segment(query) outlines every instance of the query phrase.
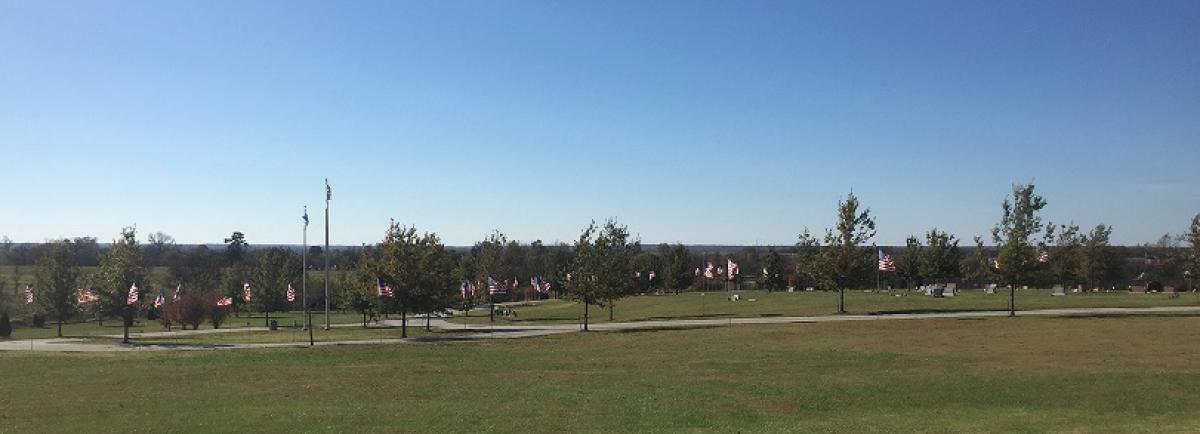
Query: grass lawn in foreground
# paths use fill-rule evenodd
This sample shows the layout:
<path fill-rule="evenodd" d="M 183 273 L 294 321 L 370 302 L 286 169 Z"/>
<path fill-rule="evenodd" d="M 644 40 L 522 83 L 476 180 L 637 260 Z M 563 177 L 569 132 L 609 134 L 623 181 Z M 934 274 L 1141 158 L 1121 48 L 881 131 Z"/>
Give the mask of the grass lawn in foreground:
<path fill-rule="evenodd" d="M 123 331 L 122 322 L 117 318 L 107 318 L 101 326 L 95 321 L 63 323 L 63 337 L 74 338 L 81 337 L 90 338 L 108 335 L 121 335 Z M 19 325 L 15 325 L 12 339 L 29 339 L 54 338 L 57 334 L 57 327 L 53 321 L 47 320 L 46 326 L 42 328 Z M 221 326 L 222 329 L 229 329 L 251 327 L 265 327 L 265 317 L 260 313 L 242 313 L 237 317 L 230 315 Z M 271 319 L 278 321 L 281 328 L 303 323 L 303 312 L 277 312 L 271 314 Z M 146 320 L 144 316 L 138 318 L 134 326 L 130 327 L 130 333 L 161 332 L 168 330 L 158 322 Z M 361 316 L 351 313 L 331 312 L 331 324 L 361 324 Z M 324 324 L 323 312 L 319 314 L 314 312 L 311 319 L 320 329 Z M 201 330 L 213 328 L 207 321 L 200 326 Z M 175 325 L 172 330 L 179 330 L 179 326 Z"/>
<path fill-rule="evenodd" d="M 793 292 L 735 291 L 743 300 L 730 302 L 726 291 L 703 293 L 690 292 L 677 295 L 645 295 L 628 297 L 617 301 L 614 311 L 614 321 L 637 321 L 667 319 L 707 318 L 712 319 L 739 317 L 824 315 L 836 313 L 837 292 Z M 1009 295 L 1006 291 L 995 294 L 986 294 L 979 290 L 962 291 L 955 297 L 936 298 L 913 291 L 881 292 L 846 291 L 846 310 L 852 314 L 874 314 L 1008 309 Z M 1105 307 L 1200 306 L 1200 294 L 1186 293 L 1174 298 L 1165 294 L 1135 294 L 1123 292 L 1076 294 L 1053 296 L 1049 290 L 1031 289 L 1017 291 L 1018 310 L 1064 308 Z M 516 318 L 497 317 L 497 321 L 508 323 L 582 323 L 583 307 L 580 303 L 564 300 L 548 300 L 514 307 L 517 312 Z M 456 322 L 485 323 L 489 322 L 486 305 L 471 312 L 470 318 L 461 316 L 451 319 Z M 591 306 L 590 322 L 609 322 L 608 309 Z"/>
<path fill-rule="evenodd" d="M 180 352 L 84 353 L 1 353 L 0 427 L 11 432 L 329 431 L 334 432 L 500 431 L 504 432 L 653 431 L 1053 431 L 1172 432 L 1200 430 L 1200 412 L 1192 410 L 1200 381 L 1200 318 L 1193 316 L 1156 317 L 988 318 L 726 326 L 713 328 L 615 333 L 577 333 L 538 338 L 463 343 Z"/>

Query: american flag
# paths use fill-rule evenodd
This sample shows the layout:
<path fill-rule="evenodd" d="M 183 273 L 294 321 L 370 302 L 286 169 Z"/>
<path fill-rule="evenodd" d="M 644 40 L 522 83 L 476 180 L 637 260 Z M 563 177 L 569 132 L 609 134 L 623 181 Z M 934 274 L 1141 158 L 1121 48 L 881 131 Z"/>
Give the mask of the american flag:
<path fill-rule="evenodd" d="M 87 304 L 94 301 L 98 300 L 98 296 L 89 288 L 81 288 L 77 290 L 77 300 L 78 304 L 83 305 Z"/>
<path fill-rule="evenodd" d="M 377 293 L 379 297 L 394 297 L 394 290 L 389 283 L 384 282 L 381 277 L 377 277 Z"/>
<path fill-rule="evenodd" d="M 252 296 L 252 291 L 251 286 L 247 281 L 243 286 L 243 291 L 244 301 L 248 303 L 251 302 Z"/>
<path fill-rule="evenodd" d="M 716 272 L 717 275 L 724 275 L 726 270 L 722 267 L 717 267 Z"/>
<path fill-rule="evenodd" d="M 178 284 L 173 295 L 173 301 L 177 301 L 181 298 L 182 294 L 182 285 Z"/>
<path fill-rule="evenodd" d="M 714 278 L 714 264 L 710 261 L 706 261 L 705 269 L 704 270 L 704 277 L 710 279 Z"/>
<path fill-rule="evenodd" d="M 1002 267 L 998 258 L 993 258 L 991 261 L 993 268 L 998 270 Z"/>
<path fill-rule="evenodd" d="M 496 281 L 490 277 L 488 279 L 488 286 L 489 294 L 503 294 L 507 292 L 507 288 L 505 288 L 504 283 Z"/>
<path fill-rule="evenodd" d="M 30 284 L 27 284 L 25 288 L 25 292 L 26 304 L 32 304 L 34 301 L 34 295 L 32 287 Z"/>
<path fill-rule="evenodd" d="M 461 282 L 460 289 L 461 295 L 464 300 L 468 300 L 474 297 L 474 288 L 472 284 L 468 281 L 465 280 Z"/>
<path fill-rule="evenodd" d="M 648 275 L 648 279 L 649 281 L 653 281 L 656 275 L 657 274 L 653 271 L 650 271 Z"/>
<path fill-rule="evenodd" d="M 1038 262 L 1041 263 L 1048 263 L 1050 258 L 1049 254 L 1047 251 L 1043 250 L 1039 252 L 1038 258 Z"/>
<path fill-rule="evenodd" d="M 162 308 L 165 302 L 165 298 L 163 294 L 160 293 L 156 298 L 153 304 L 154 308 L 159 309 L 157 308 Z"/>
<path fill-rule="evenodd" d="M 548 293 L 550 289 L 550 283 L 544 280 L 542 277 L 539 276 L 531 279 L 531 283 L 536 291 L 540 293 Z"/>
<path fill-rule="evenodd" d="M 516 290 L 519 286 L 519 279 L 515 277 L 514 278 L 510 287 L 511 289 Z"/>
<path fill-rule="evenodd" d="M 879 259 L 878 264 L 878 270 L 884 272 L 892 272 L 896 271 L 896 268 L 893 259 L 890 254 L 884 254 L 881 249 L 878 252 Z"/>
<path fill-rule="evenodd" d="M 332 192 L 332 190 L 327 181 L 326 182 L 326 200 L 329 201 L 331 200 Z"/>
<path fill-rule="evenodd" d="M 728 276 L 729 280 L 733 280 L 735 276 L 739 273 L 738 264 L 731 259 L 727 260 L 728 270 Z"/>
<path fill-rule="evenodd" d="M 286 294 L 286 298 L 289 303 L 294 302 L 296 297 L 296 293 L 294 288 L 291 283 L 288 283 L 287 288 Z"/>
<path fill-rule="evenodd" d="M 231 306 L 233 303 L 232 298 L 228 296 L 226 296 L 221 298 L 216 302 L 216 306 L 220 307 L 224 307 Z"/>
<path fill-rule="evenodd" d="M 694 275 L 696 276 L 700 276 L 701 274 L 701 270 L 698 266 L 695 270 Z"/>
<path fill-rule="evenodd" d="M 762 270 L 763 276 L 769 276 L 769 273 L 767 268 L 765 266 Z"/>
<path fill-rule="evenodd" d="M 129 291 L 127 299 L 127 305 L 134 305 L 138 302 L 139 298 L 138 289 L 136 284 L 132 284 Z"/>

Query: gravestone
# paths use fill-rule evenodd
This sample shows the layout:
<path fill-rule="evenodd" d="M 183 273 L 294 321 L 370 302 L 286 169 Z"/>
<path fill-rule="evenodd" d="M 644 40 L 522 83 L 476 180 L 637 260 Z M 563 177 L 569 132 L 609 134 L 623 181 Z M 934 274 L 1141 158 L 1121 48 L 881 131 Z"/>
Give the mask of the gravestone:
<path fill-rule="evenodd" d="M 1066 295 L 1065 290 L 1065 288 L 1061 285 L 1056 284 L 1052 288 L 1052 295 L 1055 296 L 1064 296 Z"/>
<path fill-rule="evenodd" d="M 957 291 L 957 287 L 955 283 L 947 283 L 942 291 L 942 297 L 954 297 Z"/>
<path fill-rule="evenodd" d="M 993 283 L 994 284 L 988 284 L 985 288 L 984 290 L 986 294 L 994 294 L 996 293 L 997 285 Z"/>

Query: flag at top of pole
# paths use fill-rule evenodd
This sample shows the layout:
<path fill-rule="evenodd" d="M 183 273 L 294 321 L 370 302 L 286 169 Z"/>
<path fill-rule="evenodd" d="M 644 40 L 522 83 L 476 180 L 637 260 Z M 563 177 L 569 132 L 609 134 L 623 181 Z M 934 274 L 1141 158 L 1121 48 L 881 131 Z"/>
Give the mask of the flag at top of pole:
<path fill-rule="evenodd" d="M 34 303 L 34 296 L 33 289 L 31 285 L 27 284 L 25 288 L 26 304 L 30 304 Z"/>
<path fill-rule="evenodd" d="M 136 284 L 132 284 L 128 294 L 127 301 L 127 305 L 136 305 L 139 299 L 138 289 Z"/>
<path fill-rule="evenodd" d="M 332 192 L 332 190 L 328 182 L 328 179 L 326 179 L 326 200 L 329 201 L 331 200 Z"/>

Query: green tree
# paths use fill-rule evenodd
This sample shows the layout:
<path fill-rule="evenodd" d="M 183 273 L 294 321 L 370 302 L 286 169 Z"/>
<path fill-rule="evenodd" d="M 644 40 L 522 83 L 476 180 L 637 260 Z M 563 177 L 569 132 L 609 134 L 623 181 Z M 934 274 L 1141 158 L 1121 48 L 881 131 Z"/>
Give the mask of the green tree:
<path fill-rule="evenodd" d="M 1047 271 L 1052 279 L 1057 283 L 1066 286 L 1070 286 L 1082 280 L 1080 273 L 1080 261 L 1082 238 L 1079 227 L 1073 223 L 1065 225 L 1056 226 L 1051 223 L 1046 225 L 1046 232 L 1044 244 L 1041 248 L 1046 254 L 1045 261 Z M 1039 257 L 1039 262 L 1044 258 Z"/>
<path fill-rule="evenodd" d="M 974 237 L 975 246 L 970 256 L 961 262 L 960 268 L 967 279 L 976 284 L 981 285 L 992 277 L 991 272 L 992 268 L 983 243 L 983 238 L 979 236 Z"/>
<path fill-rule="evenodd" d="M 146 296 L 149 292 L 146 282 L 146 269 L 142 250 L 136 238 L 136 229 L 129 227 L 121 229 L 120 237 L 113 242 L 109 250 L 101 255 L 97 277 L 104 289 L 101 300 L 107 307 L 107 313 L 122 317 L 124 338 L 123 342 L 128 343 L 128 329 L 140 307 L 147 303 Z M 139 297 L 136 303 L 132 304 L 127 303 L 129 293 L 135 285 L 141 286 Z"/>
<path fill-rule="evenodd" d="M 923 273 L 922 263 L 925 254 L 924 247 L 916 236 L 910 236 L 906 240 L 906 247 L 903 254 L 898 256 L 895 261 L 896 269 L 896 277 L 905 282 L 906 287 L 918 286 L 924 284 L 925 275 Z"/>
<path fill-rule="evenodd" d="M 1036 193 L 1034 184 L 1014 185 L 1012 196 L 1004 200 L 1002 207 L 1002 220 L 993 228 L 992 236 L 999 248 L 998 258 L 999 266 L 996 273 L 1004 284 L 1010 285 L 1012 289 L 1010 296 L 1010 315 L 1015 315 L 1015 291 L 1019 285 L 1030 283 L 1037 268 L 1036 253 L 1032 240 L 1033 235 L 1042 231 L 1043 223 L 1039 213 L 1048 203 Z"/>
<path fill-rule="evenodd" d="M 1197 214 L 1192 220 L 1189 228 L 1184 237 L 1190 245 L 1190 249 L 1187 255 L 1188 257 L 1185 274 L 1190 290 L 1195 291 L 1196 289 L 1193 283 L 1194 279 L 1200 278 L 1200 214 Z"/>
<path fill-rule="evenodd" d="M 952 235 L 934 228 L 926 233 L 926 242 L 920 262 L 921 274 L 929 279 L 944 280 L 956 279 L 962 276 L 960 267 L 961 255 L 958 245 L 959 241 Z"/>
<path fill-rule="evenodd" d="M 506 269 L 504 261 L 504 249 L 508 242 L 506 236 L 498 230 L 495 231 L 473 247 L 472 254 L 475 259 L 476 281 L 485 284 L 490 278 L 499 281 L 504 281 L 507 275 L 511 274 L 511 270 Z M 476 296 L 481 298 L 493 305 L 489 310 L 489 316 L 494 322 L 494 302 L 501 297 L 494 296 L 487 291 L 486 286 L 481 285 Z"/>
<path fill-rule="evenodd" d="M 229 238 L 224 239 L 226 246 L 225 251 L 226 259 L 229 264 L 238 264 L 244 262 L 249 246 L 243 233 L 239 231 L 234 231 Z"/>
<path fill-rule="evenodd" d="M 1088 290 L 1098 287 L 1104 281 L 1113 281 L 1120 277 L 1123 260 L 1114 247 L 1110 246 L 1110 239 L 1112 228 L 1103 224 L 1099 224 L 1088 233 L 1081 236 L 1078 263 L 1080 277 L 1086 281 Z"/>
<path fill-rule="evenodd" d="M 590 305 L 604 306 L 606 301 L 615 299 L 612 288 L 620 288 L 624 283 L 618 276 L 623 276 L 627 282 L 631 271 L 627 264 L 621 264 L 613 253 L 616 242 L 611 235 L 605 233 L 608 227 L 618 228 L 612 221 L 605 225 L 605 229 L 597 228 L 595 222 L 589 223 L 575 243 L 575 260 L 571 267 L 571 276 L 567 284 L 570 297 L 583 303 L 583 331 L 587 331 L 590 318 Z M 617 269 L 610 268 L 617 265 Z"/>
<path fill-rule="evenodd" d="M 836 230 L 826 230 L 825 245 L 818 260 L 820 279 L 826 288 L 838 291 L 838 313 L 845 313 L 844 292 L 846 288 L 861 284 L 863 280 L 870 272 L 874 256 L 872 251 L 863 247 L 874 237 L 876 232 L 874 219 L 867 208 L 862 208 L 857 197 L 851 192 L 844 201 L 839 201 Z"/>
<path fill-rule="evenodd" d="M 662 268 L 659 273 L 658 277 L 661 281 L 664 288 L 673 290 L 677 295 L 684 289 L 690 286 L 693 275 L 692 269 L 689 265 L 690 260 L 687 248 L 682 243 L 677 243 L 672 245 L 663 244 L 659 245 L 658 249 L 659 255 L 662 259 Z"/>
<path fill-rule="evenodd" d="M 760 286 L 768 291 L 784 289 L 785 284 L 784 277 L 784 266 L 782 257 L 774 247 L 770 247 L 761 260 L 762 270 L 762 275 L 760 279 Z"/>
<path fill-rule="evenodd" d="M 264 324 L 269 325 L 271 312 L 286 311 L 290 306 L 286 298 L 286 288 L 290 283 L 294 287 L 299 284 L 301 276 L 301 259 L 293 251 L 280 248 L 270 248 L 257 254 L 251 281 L 252 285 L 252 305 L 265 315 Z"/>
<path fill-rule="evenodd" d="M 57 336 L 62 337 L 62 323 L 77 311 L 75 288 L 79 279 L 79 268 L 74 264 L 68 240 L 58 240 L 50 243 L 47 247 L 37 263 L 38 269 L 36 277 L 36 300 L 42 309 L 55 319 L 57 326 Z"/>
<path fill-rule="evenodd" d="M 798 235 L 798 240 L 795 246 L 794 277 L 796 286 L 801 287 L 811 286 L 820 284 L 820 255 L 821 251 L 820 242 L 816 237 L 812 235 L 807 227 Z"/>

